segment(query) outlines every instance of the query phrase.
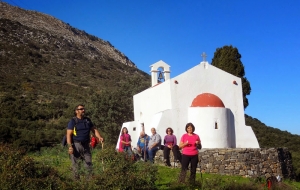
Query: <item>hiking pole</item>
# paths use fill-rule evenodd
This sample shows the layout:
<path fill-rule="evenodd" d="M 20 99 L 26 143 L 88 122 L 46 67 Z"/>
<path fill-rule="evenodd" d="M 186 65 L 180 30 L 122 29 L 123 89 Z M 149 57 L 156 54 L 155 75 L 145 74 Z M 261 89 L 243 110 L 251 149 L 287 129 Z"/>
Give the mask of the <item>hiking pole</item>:
<path fill-rule="evenodd" d="M 173 168 L 175 168 L 176 164 L 175 166 L 176 159 L 175 161 L 175 156 L 174 152 L 176 151 L 173 151 L 173 146 L 171 150 L 173 154 Z"/>
<path fill-rule="evenodd" d="M 129 158 L 133 161 L 135 161 L 135 156 L 131 143 L 130 146 L 131 158 Z"/>
<path fill-rule="evenodd" d="M 104 142 L 102 141 L 101 140 L 102 152 L 104 147 Z M 104 172 L 104 165 L 103 156 L 102 158 L 102 166 Z"/>
<path fill-rule="evenodd" d="M 199 155 L 199 151 L 198 153 L 198 160 L 199 168 L 200 176 L 201 186 L 201 190 L 203 189 L 203 181 L 201 169 L 201 157 Z"/>
<path fill-rule="evenodd" d="M 143 148 L 144 150 L 144 162 L 146 162 L 146 143 L 145 143 Z"/>
<path fill-rule="evenodd" d="M 147 138 L 144 137 L 144 143 L 145 141 L 144 146 L 144 162 L 146 162 L 146 158 L 147 144 Z"/>

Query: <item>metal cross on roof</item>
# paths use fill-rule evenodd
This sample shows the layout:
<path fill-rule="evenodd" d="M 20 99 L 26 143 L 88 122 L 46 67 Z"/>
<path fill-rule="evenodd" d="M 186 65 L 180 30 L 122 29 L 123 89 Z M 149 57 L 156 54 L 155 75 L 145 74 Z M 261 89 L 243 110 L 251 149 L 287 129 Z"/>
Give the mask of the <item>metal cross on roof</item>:
<path fill-rule="evenodd" d="M 207 61 L 206 60 L 207 55 L 206 54 L 204 51 L 201 55 L 203 59 L 203 62 Z"/>

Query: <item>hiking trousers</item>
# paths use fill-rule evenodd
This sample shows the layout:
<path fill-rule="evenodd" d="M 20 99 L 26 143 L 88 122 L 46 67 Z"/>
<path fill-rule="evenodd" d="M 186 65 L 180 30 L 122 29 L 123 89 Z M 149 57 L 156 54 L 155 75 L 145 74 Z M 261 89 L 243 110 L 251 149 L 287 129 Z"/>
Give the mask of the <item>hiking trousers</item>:
<path fill-rule="evenodd" d="M 170 147 L 164 146 L 163 153 L 165 161 L 166 159 L 166 163 L 169 167 L 171 165 L 170 162 L 170 151 L 172 150 L 174 158 L 174 161 L 177 162 L 177 161 L 181 162 L 181 153 L 180 153 L 178 145 L 175 145 L 175 147 L 174 145 L 172 149 L 168 148 Z"/>
<path fill-rule="evenodd" d="M 195 183 L 196 175 L 196 171 L 198 163 L 198 154 L 196 155 L 187 155 L 183 154 L 182 157 L 182 163 L 181 161 L 182 166 L 180 175 L 179 182 L 183 182 L 185 181 L 186 173 L 188 169 L 189 163 L 190 165 L 190 183 Z"/>
<path fill-rule="evenodd" d="M 87 142 L 74 142 L 73 147 L 73 154 L 70 154 L 70 158 L 72 163 L 72 169 L 75 180 L 79 178 L 78 168 L 79 170 L 79 162 L 81 159 L 84 163 L 84 164 L 89 176 L 92 172 L 92 160 L 90 148 L 89 143 L 89 141 L 85 141 Z"/>

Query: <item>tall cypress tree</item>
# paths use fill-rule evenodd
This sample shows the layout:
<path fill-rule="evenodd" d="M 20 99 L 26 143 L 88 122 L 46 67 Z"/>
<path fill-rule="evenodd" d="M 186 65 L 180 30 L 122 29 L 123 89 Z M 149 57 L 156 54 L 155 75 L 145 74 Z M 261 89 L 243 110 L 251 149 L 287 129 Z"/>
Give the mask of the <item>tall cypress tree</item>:
<path fill-rule="evenodd" d="M 241 61 L 241 54 L 239 53 L 237 48 L 233 47 L 231 45 L 229 46 L 224 46 L 221 48 L 217 48 L 213 58 L 212 61 L 212 65 L 217 67 L 231 74 L 241 78 L 242 82 L 243 97 L 244 109 L 249 105 L 249 104 L 248 100 L 246 96 L 250 94 L 251 90 L 250 84 L 246 77 L 245 76 L 244 78 L 245 74 L 244 66 Z"/>

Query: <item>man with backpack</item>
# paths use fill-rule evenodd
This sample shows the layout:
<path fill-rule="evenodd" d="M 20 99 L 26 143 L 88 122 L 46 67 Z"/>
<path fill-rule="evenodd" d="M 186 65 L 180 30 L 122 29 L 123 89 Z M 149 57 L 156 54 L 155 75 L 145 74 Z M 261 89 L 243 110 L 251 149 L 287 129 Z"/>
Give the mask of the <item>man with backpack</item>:
<path fill-rule="evenodd" d="M 75 107 L 74 112 L 75 117 L 74 117 L 69 121 L 67 129 L 67 137 L 68 153 L 70 154 L 70 158 L 72 163 L 72 167 L 73 173 L 75 179 L 79 179 L 78 168 L 79 161 L 80 159 L 84 161 L 84 164 L 90 175 L 92 172 L 92 163 L 90 147 L 89 145 L 90 141 L 90 132 L 91 132 L 97 137 L 100 142 L 104 139 L 101 137 L 99 132 L 95 127 L 90 119 L 90 118 L 84 116 L 85 112 L 85 110 L 84 105 L 80 104 Z"/>

